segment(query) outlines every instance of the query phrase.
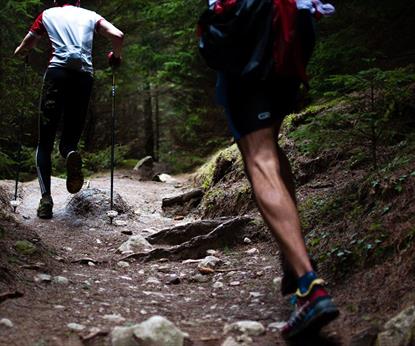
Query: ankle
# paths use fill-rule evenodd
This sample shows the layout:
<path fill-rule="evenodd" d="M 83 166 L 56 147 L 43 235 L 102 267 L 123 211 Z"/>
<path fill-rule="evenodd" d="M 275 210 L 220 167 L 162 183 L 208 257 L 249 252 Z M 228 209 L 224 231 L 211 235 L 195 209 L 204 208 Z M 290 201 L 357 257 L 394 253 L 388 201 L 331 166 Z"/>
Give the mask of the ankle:
<path fill-rule="evenodd" d="M 314 271 L 310 271 L 298 278 L 297 284 L 298 286 L 299 292 L 302 294 L 306 293 L 309 289 L 309 288 L 313 281 L 314 281 L 318 278 L 316 273 Z"/>

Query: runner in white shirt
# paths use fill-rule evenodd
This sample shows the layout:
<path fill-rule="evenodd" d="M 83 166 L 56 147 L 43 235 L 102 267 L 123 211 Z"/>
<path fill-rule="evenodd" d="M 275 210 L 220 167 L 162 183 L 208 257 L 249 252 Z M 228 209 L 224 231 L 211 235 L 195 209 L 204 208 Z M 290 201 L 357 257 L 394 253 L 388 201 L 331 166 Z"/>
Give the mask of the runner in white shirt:
<path fill-rule="evenodd" d="M 94 32 L 100 34 L 111 40 L 113 50 L 108 54 L 109 64 L 114 68 L 120 66 L 123 36 L 122 32 L 95 12 L 80 8 L 80 0 L 55 0 L 56 7 L 45 10 L 35 20 L 29 32 L 15 51 L 15 55 L 27 55 L 30 50 L 35 47 L 42 36 L 47 36 L 52 46 L 52 56 L 45 74 L 42 91 L 39 122 L 39 138 L 36 156 L 36 164 L 42 196 L 37 212 L 38 217 L 47 219 L 52 217 L 53 201 L 51 195 L 51 157 L 58 123 L 63 115 L 63 128 L 59 148 L 61 155 L 66 159 L 67 177 L 67 188 L 70 193 L 77 193 L 83 186 L 82 161 L 77 148 L 85 122 L 93 81 L 92 51 Z"/>

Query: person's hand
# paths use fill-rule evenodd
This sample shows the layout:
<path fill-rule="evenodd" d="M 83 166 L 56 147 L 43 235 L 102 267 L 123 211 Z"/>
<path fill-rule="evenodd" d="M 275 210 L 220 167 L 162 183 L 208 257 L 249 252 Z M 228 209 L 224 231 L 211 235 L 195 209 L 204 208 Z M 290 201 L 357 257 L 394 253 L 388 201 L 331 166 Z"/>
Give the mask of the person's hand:
<path fill-rule="evenodd" d="M 112 51 L 108 53 L 108 60 L 109 66 L 113 68 L 117 68 L 121 65 L 122 59 L 121 57 L 116 57 L 114 53 Z"/>

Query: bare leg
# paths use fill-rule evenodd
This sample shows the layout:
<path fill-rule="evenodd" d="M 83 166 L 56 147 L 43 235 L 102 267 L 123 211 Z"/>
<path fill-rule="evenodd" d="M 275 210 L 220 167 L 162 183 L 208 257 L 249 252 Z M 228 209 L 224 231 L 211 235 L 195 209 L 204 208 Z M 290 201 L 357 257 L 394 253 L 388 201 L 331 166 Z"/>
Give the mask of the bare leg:
<path fill-rule="evenodd" d="M 275 131 L 270 128 L 265 128 L 246 135 L 238 143 L 243 157 L 247 172 L 248 172 L 259 209 L 261 213 L 277 240 L 283 253 L 298 277 L 313 270 L 307 252 L 301 230 L 299 218 L 294 197 L 294 186 L 289 183 L 289 173 L 287 169 L 282 175 L 282 169 L 286 170 L 288 161 L 284 162 L 285 156 L 280 159 L 278 148 L 274 137 Z M 283 181 L 287 179 L 287 184 Z"/>

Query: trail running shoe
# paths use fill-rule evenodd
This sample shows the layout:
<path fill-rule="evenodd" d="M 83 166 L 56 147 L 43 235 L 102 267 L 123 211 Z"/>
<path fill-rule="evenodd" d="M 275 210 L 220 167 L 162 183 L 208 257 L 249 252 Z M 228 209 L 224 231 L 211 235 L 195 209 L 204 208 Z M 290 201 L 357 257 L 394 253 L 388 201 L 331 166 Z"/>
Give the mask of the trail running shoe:
<path fill-rule="evenodd" d="M 282 336 L 287 339 L 293 338 L 305 333 L 318 333 L 320 329 L 339 316 L 339 311 L 332 301 L 332 299 L 323 287 L 324 281 L 320 279 L 316 279 L 311 284 L 309 289 L 305 294 L 301 294 L 298 289 L 295 295 L 295 309 L 290 318 L 286 323 L 281 330 Z"/>
<path fill-rule="evenodd" d="M 80 191 L 83 185 L 84 181 L 82 170 L 82 161 L 81 157 L 79 153 L 75 151 L 71 151 L 67 156 L 66 161 L 67 176 L 66 183 L 67 191 L 73 194 Z"/>
<path fill-rule="evenodd" d="M 53 215 L 53 201 L 51 196 L 50 195 L 46 195 L 41 198 L 37 211 L 37 216 L 42 219 L 51 219 Z"/>
<path fill-rule="evenodd" d="M 297 277 L 295 273 L 291 268 L 291 267 L 287 261 L 284 257 L 282 257 L 281 262 L 281 266 L 283 271 L 283 275 L 280 288 L 282 296 L 283 295 L 284 296 L 295 293 L 297 289 L 297 285 L 298 281 Z M 312 258 L 310 258 L 311 263 L 313 270 L 313 271 L 317 272 L 318 271 L 317 262 Z"/>

